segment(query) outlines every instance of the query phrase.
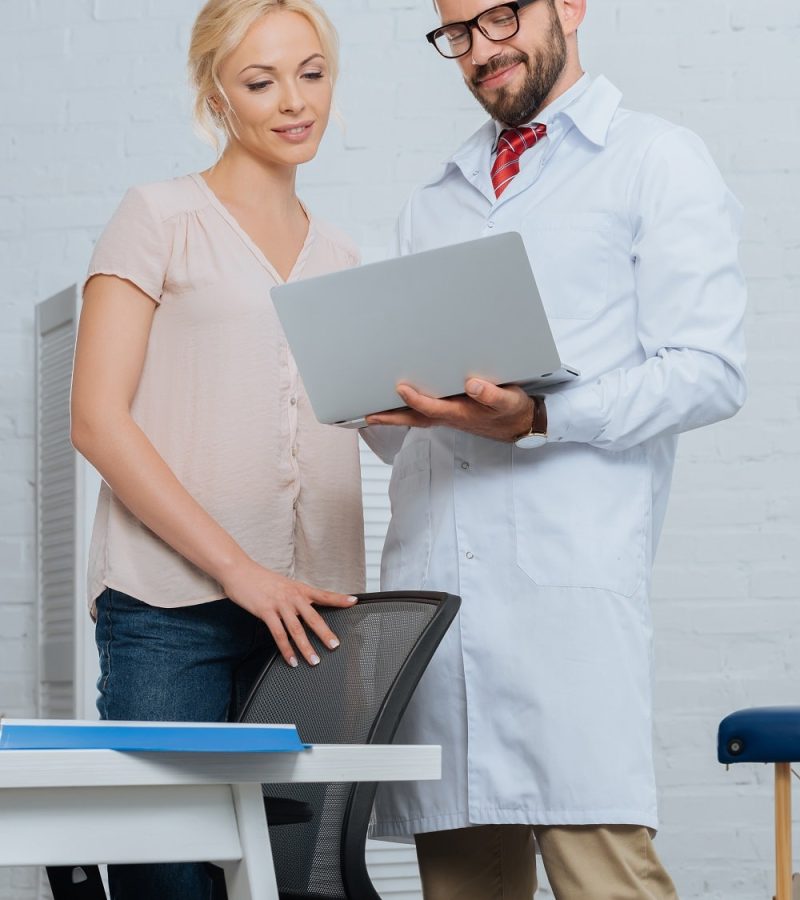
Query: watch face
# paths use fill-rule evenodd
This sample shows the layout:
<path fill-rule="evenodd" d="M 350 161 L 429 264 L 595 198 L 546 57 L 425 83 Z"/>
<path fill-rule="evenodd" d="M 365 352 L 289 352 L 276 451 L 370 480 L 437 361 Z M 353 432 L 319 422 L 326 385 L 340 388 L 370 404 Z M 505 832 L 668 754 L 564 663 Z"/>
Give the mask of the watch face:
<path fill-rule="evenodd" d="M 516 440 L 516 446 L 523 449 L 533 449 L 543 446 L 547 441 L 547 436 L 544 434 L 529 434 L 521 437 Z"/>

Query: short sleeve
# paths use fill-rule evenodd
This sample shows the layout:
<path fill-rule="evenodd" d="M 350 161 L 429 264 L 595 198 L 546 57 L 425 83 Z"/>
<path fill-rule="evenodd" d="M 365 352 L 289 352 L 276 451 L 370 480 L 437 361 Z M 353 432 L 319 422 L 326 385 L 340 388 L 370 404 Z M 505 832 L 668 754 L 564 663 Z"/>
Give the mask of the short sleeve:
<path fill-rule="evenodd" d="M 111 275 L 130 281 L 156 302 L 160 303 L 171 247 L 163 222 L 149 200 L 144 189 L 136 187 L 127 192 L 96 244 L 84 284 L 84 288 L 91 277 L 98 274 Z"/>

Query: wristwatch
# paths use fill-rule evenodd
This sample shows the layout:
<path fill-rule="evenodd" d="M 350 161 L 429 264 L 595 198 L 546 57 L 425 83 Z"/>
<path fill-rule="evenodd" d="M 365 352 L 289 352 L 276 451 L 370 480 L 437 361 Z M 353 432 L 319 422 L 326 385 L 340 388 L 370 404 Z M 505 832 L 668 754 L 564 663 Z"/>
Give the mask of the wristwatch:
<path fill-rule="evenodd" d="M 547 443 L 548 438 L 547 433 L 547 414 L 544 396 L 533 396 L 533 413 L 530 431 L 521 435 L 515 439 L 516 446 L 523 449 L 532 449 L 540 447 Z"/>

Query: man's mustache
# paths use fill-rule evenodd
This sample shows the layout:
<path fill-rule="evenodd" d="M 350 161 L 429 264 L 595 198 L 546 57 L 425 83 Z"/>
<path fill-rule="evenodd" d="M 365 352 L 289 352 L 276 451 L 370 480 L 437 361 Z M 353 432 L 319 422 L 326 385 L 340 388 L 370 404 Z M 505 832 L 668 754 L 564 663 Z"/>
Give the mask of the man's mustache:
<path fill-rule="evenodd" d="M 508 68 L 518 63 L 527 63 L 529 58 L 526 54 L 520 52 L 513 55 L 506 55 L 494 58 L 485 65 L 476 68 L 471 81 L 472 85 L 476 88 L 480 88 L 480 82 L 503 70 Z"/>

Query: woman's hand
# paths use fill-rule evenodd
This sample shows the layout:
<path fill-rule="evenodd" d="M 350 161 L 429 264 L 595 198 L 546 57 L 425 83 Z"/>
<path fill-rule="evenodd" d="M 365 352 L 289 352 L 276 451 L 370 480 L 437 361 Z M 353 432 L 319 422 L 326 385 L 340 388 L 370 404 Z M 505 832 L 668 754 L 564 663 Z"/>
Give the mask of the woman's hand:
<path fill-rule="evenodd" d="M 278 574 L 249 559 L 239 563 L 229 575 L 223 579 L 222 585 L 227 597 L 252 614 L 264 621 L 270 630 L 280 652 L 288 664 L 294 667 L 298 665 L 294 646 L 310 665 L 316 665 L 320 661 L 307 636 L 304 625 L 310 628 L 331 651 L 339 646 L 339 640 L 314 608 L 313 604 L 337 607 L 350 607 L 357 601 L 355 597 L 322 590 Z"/>
<path fill-rule="evenodd" d="M 297 666 L 294 646 L 312 666 L 319 661 L 303 627 L 307 626 L 332 650 L 339 642 L 312 604 L 346 607 L 355 603 L 355 598 L 324 591 L 279 575 L 256 563 L 186 490 L 131 415 L 131 405 L 139 384 L 156 303 L 133 284 L 115 276 L 95 275 L 86 286 L 79 331 L 72 390 L 72 443 L 98 470 L 117 497 L 135 517 L 180 554 L 222 585 L 228 597 L 267 624 L 285 660 Z"/>

